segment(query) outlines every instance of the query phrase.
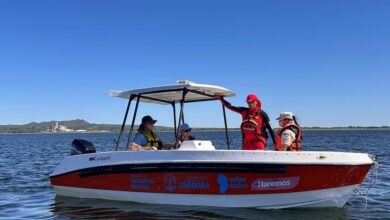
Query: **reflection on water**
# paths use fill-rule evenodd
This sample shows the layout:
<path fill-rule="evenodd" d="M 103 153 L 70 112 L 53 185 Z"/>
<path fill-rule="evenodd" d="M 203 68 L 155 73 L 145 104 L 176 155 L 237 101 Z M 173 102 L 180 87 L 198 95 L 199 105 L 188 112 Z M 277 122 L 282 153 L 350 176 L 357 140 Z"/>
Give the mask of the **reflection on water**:
<path fill-rule="evenodd" d="M 265 210 L 254 209 L 250 208 L 228 208 L 206 207 L 180 206 L 158 205 L 152 204 L 148 205 L 129 202 L 125 202 L 91 199 L 82 199 L 60 196 L 56 196 L 53 204 L 51 205 L 50 210 L 55 217 L 59 217 L 97 219 L 127 219 L 131 216 L 131 219 L 170 219 L 174 216 L 179 219 L 347 219 L 347 215 L 344 209 L 340 208 L 304 209 Z"/>

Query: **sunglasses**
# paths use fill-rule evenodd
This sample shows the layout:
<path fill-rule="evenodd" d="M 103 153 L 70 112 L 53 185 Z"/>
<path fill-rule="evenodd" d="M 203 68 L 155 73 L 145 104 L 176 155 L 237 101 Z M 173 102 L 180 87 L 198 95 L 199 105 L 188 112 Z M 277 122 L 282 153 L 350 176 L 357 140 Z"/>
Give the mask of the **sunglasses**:
<path fill-rule="evenodd" d="M 191 129 L 187 130 L 183 130 L 185 133 L 186 131 L 186 133 L 191 131 Z"/>

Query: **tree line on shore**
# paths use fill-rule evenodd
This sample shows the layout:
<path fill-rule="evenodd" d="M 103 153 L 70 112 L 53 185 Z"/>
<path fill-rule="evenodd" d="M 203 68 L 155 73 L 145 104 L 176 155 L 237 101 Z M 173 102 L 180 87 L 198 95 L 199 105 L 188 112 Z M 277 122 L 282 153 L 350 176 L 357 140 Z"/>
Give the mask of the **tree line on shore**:
<path fill-rule="evenodd" d="M 90 123 L 82 119 L 75 119 L 77 120 L 61 121 L 36 122 L 32 122 L 24 125 L 0 125 L 0 133 L 39 133 L 48 132 L 49 128 L 57 123 L 61 125 L 65 125 L 75 131 L 80 130 L 91 132 L 97 132 L 101 131 L 110 132 L 119 132 L 121 128 L 121 125 L 115 124 L 100 124 Z M 390 129 L 390 126 L 347 126 L 345 127 L 303 127 L 303 130 L 352 130 L 375 129 Z M 213 131 L 224 130 L 224 128 L 194 128 L 193 131 Z M 156 126 L 157 131 L 171 131 L 174 129 L 172 127 L 160 126 Z M 239 130 L 239 128 L 229 128 L 229 130 Z M 134 129 L 135 131 L 139 128 L 135 125 Z M 125 128 L 128 130 L 129 125 Z"/>

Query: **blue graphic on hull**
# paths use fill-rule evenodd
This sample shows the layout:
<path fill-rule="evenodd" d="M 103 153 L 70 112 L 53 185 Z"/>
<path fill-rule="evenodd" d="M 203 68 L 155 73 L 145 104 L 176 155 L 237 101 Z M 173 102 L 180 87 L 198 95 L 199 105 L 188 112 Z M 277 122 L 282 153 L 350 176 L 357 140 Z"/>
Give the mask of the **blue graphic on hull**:
<path fill-rule="evenodd" d="M 220 192 L 221 194 L 226 192 L 228 190 L 229 186 L 228 179 L 225 175 L 221 174 L 218 177 L 217 181 L 218 181 Z"/>

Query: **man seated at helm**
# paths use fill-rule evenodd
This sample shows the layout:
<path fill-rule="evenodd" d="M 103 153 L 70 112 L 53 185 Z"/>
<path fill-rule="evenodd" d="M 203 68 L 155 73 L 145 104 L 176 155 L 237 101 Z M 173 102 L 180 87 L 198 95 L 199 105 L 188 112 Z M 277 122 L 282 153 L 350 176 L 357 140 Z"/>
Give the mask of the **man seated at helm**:
<path fill-rule="evenodd" d="M 142 122 L 140 126 L 139 127 L 138 132 L 135 136 L 133 140 L 133 142 L 131 146 L 131 150 L 153 150 L 168 149 L 172 147 L 172 145 L 163 143 L 155 132 L 155 126 L 154 126 L 157 121 L 158 120 L 154 120 L 151 116 L 147 115 L 142 118 Z"/>
<path fill-rule="evenodd" d="M 180 146 L 181 145 L 183 141 L 194 140 L 195 140 L 195 137 L 191 136 L 191 132 L 192 128 L 186 123 L 183 123 L 180 127 L 179 132 L 180 130 L 180 136 L 178 138 L 178 145 L 176 146 Z"/>
<path fill-rule="evenodd" d="M 279 122 L 280 129 L 279 127 L 276 137 L 275 150 L 278 151 L 299 151 L 301 150 L 300 146 L 301 144 L 300 143 L 302 139 L 302 134 L 301 129 L 297 122 L 296 121 L 295 116 L 290 112 L 282 112 L 278 118 L 277 119 Z"/>

